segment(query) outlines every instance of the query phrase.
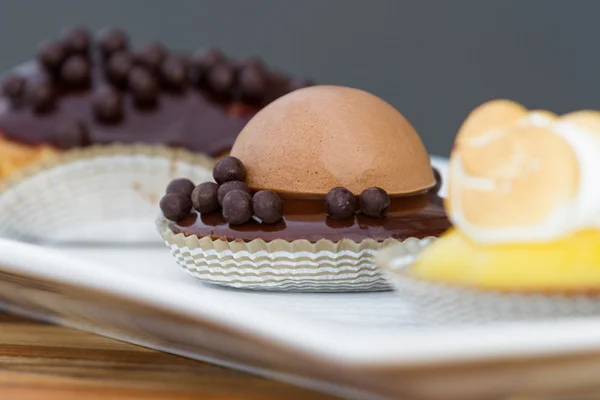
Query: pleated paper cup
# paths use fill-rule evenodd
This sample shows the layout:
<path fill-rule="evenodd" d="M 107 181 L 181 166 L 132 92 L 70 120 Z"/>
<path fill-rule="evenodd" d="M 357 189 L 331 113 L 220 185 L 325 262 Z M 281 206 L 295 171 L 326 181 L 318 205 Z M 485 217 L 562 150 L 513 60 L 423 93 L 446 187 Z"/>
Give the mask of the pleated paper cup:
<path fill-rule="evenodd" d="M 477 289 L 428 281 L 411 276 L 410 267 L 423 249 L 419 246 L 411 248 L 404 246 L 389 246 L 378 254 L 377 261 L 385 276 L 396 289 L 402 300 L 411 306 L 420 323 L 429 325 L 466 324 L 480 324 L 513 321 L 531 321 L 558 318 L 596 316 L 600 315 L 600 292 L 509 292 Z"/>
<path fill-rule="evenodd" d="M 136 243 L 157 242 L 154 222 L 159 202 L 169 181 L 175 178 L 186 177 L 195 182 L 203 182 L 212 179 L 213 160 L 204 156 L 186 151 L 151 145 L 99 145 L 62 152 L 14 174 L 2 183 L 0 198 L 0 236 L 36 242 L 73 243 Z"/>
<path fill-rule="evenodd" d="M 421 239 L 408 239 L 403 242 L 393 239 L 388 239 L 382 242 L 366 239 L 359 243 L 346 239 L 336 242 L 323 239 L 315 243 L 305 240 L 286 241 L 282 240 L 265 241 L 256 239 L 249 242 L 201 237 L 173 232 L 164 218 L 159 217 L 157 224 L 159 232 L 181 268 L 186 272 L 206 283 L 243 289 L 280 291 L 329 292 L 380 291 L 391 289 L 375 265 L 375 255 L 380 249 L 392 244 L 399 246 L 418 247 L 417 242 L 430 242 L 433 238 Z"/>

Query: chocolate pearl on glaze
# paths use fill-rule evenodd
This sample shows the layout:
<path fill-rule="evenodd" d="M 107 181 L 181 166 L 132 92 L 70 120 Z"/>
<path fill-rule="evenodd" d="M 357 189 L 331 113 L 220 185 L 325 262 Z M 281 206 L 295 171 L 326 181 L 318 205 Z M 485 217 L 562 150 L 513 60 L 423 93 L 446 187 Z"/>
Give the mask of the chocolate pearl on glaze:
<path fill-rule="evenodd" d="M 195 187 L 194 183 L 190 180 L 186 178 L 180 178 L 172 180 L 168 185 L 166 189 L 166 193 L 177 193 L 182 195 L 186 197 L 190 197 Z"/>
<path fill-rule="evenodd" d="M 221 96 L 226 96 L 230 94 L 235 82 L 235 70 L 232 65 L 224 61 L 213 66 L 207 73 L 207 85 L 213 92 Z"/>
<path fill-rule="evenodd" d="M 246 172 L 245 168 L 243 164 L 238 158 L 231 156 L 227 156 L 217 161 L 214 166 L 213 171 L 213 178 L 218 184 L 222 184 L 229 181 L 244 181 L 246 176 Z"/>
<path fill-rule="evenodd" d="M 245 192 L 251 195 L 251 190 L 245 182 L 239 181 L 229 181 L 220 185 L 218 189 L 218 195 L 217 199 L 219 205 L 222 205 L 223 199 L 228 192 L 235 190 L 240 190 Z"/>
<path fill-rule="evenodd" d="M 193 84 L 200 85 L 204 83 L 208 72 L 212 67 L 218 63 L 225 61 L 224 55 L 218 49 L 208 48 L 210 49 L 199 50 L 193 53 L 193 54 L 190 58 L 190 78 Z"/>
<path fill-rule="evenodd" d="M 264 95 L 267 85 L 267 77 L 265 71 L 259 67 L 251 65 L 241 69 L 238 75 L 238 84 L 242 98 L 253 101 L 261 99 Z"/>
<path fill-rule="evenodd" d="M 37 54 L 37 58 L 40 64 L 48 71 L 52 73 L 56 73 L 60 68 L 65 60 L 68 54 L 67 49 L 64 43 L 60 41 L 46 41 L 41 44 Z"/>
<path fill-rule="evenodd" d="M 168 193 L 162 197 L 160 201 L 160 208 L 165 218 L 172 221 L 176 222 L 180 220 L 190 213 L 192 207 L 192 203 L 189 197 L 182 196 L 181 194 L 175 193 Z"/>
<path fill-rule="evenodd" d="M 262 221 L 262 223 L 271 224 L 275 223 L 283 217 L 283 202 L 277 194 L 269 190 L 261 190 L 254 194 L 253 199 L 253 210 L 256 217 Z"/>
<path fill-rule="evenodd" d="M 149 42 L 136 54 L 135 58 L 137 62 L 153 71 L 157 71 L 165 59 L 167 55 L 167 51 L 163 44 L 159 42 Z"/>
<path fill-rule="evenodd" d="M 335 187 L 329 191 L 325 198 L 327 214 L 332 218 L 337 219 L 344 219 L 353 218 L 358 208 L 357 200 L 353 193 L 343 187 Z"/>
<path fill-rule="evenodd" d="M 129 46 L 129 40 L 125 32 L 119 29 L 113 28 L 105 28 L 98 33 L 98 45 L 101 53 L 103 57 L 107 58 L 114 53 L 118 51 L 126 50 Z"/>
<path fill-rule="evenodd" d="M 217 211 L 221 208 L 218 199 L 218 193 L 219 187 L 216 183 L 212 182 L 205 182 L 195 187 L 191 194 L 191 198 L 193 206 L 197 211 L 203 214 L 206 213 L 211 213 Z"/>
<path fill-rule="evenodd" d="M 134 64 L 133 56 L 128 51 L 119 51 L 111 55 L 106 64 L 105 69 L 105 74 L 107 78 L 112 84 L 121 88 L 126 88 L 129 74 Z"/>
<path fill-rule="evenodd" d="M 139 67 L 135 67 L 129 72 L 128 81 L 128 86 L 136 105 L 143 107 L 155 105 L 159 95 L 159 86 L 157 80 L 149 71 L 144 68 Z"/>
<path fill-rule="evenodd" d="M 92 97 L 92 106 L 94 115 L 97 120 L 104 123 L 114 123 L 120 121 L 123 117 L 123 102 L 122 95 L 115 89 L 109 86 L 102 86 L 96 90 Z"/>
<path fill-rule="evenodd" d="M 90 81 L 91 73 L 90 66 L 86 58 L 80 55 L 75 55 L 68 58 L 63 64 L 60 71 L 60 80 L 72 88 L 76 88 L 84 86 Z"/>
<path fill-rule="evenodd" d="M 183 89 L 187 81 L 188 73 L 188 63 L 180 57 L 174 56 L 169 56 L 162 64 L 160 68 L 160 73 L 163 84 L 168 90 L 175 91 L 179 91 Z"/>
<path fill-rule="evenodd" d="M 18 100 L 22 98 L 25 92 L 26 80 L 24 77 L 17 75 L 8 75 L 3 79 L 2 84 L 2 95 L 8 98 L 12 101 Z"/>
<path fill-rule="evenodd" d="M 222 210 L 224 219 L 231 225 L 240 225 L 250 220 L 253 214 L 252 203 L 252 196 L 244 191 L 238 190 L 228 192 L 223 199 Z"/>
<path fill-rule="evenodd" d="M 69 54 L 77 54 L 86 56 L 89 55 L 89 52 L 92 39 L 89 30 L 83 27 L 73 27 L 67 29 L 63 32 L 62 39 L 66 47 Z"/>
<path fill-rule="evenodd" d="M 27 101 L 36 113 L 45 113 L 54 109 L 56 105 L 57 97 L 56 90 L 52 82 L 45 80 L 30 84 L 32 85 L 27 88 Z"/>
<path fill-rule="evenodd" d="M 440 172 L 434 167 L 432 167 L 433 174 L 436 182 L 434 186 L 428 190 L 431 193 L 438 194 L 440 189 L 441 189 L 442 183 L 442 178 Z"/>
<path fill-rule="evenodd" d="M 372 187 L 364 190 L 359 197 L 360 208 L 362 213 L 368 216 L 378 218 L 384 216 L 390 205 L 390 198 L 386 191 L 378 187 Z"/>
<path fill-rule="evenodd" d="M 62 149 L 66 149 L 86 146 L 90 144 L 89 132 L 85 124 L 81 121 L 75 120 L 64 121 L 59 124 L 56 129 L 53 136 L 53 144 Z"/>

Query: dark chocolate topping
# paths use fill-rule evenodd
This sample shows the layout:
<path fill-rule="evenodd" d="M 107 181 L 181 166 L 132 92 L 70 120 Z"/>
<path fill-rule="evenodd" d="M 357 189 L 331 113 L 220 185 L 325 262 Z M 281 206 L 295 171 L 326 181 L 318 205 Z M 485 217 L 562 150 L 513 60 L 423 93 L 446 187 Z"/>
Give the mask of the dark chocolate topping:
<path fill-rule="evenodd" d="M 365 189 L 360 195 L 359 198 L 360 209 L 363 214 L 371 217 L 378 218 L 384 216 L 390 205 L 390 198 L 386 191 L 378 187 L 373 187 Z"/>
<path fill-rule="evenodd" d="M 441 188 L 442 184 L 442 178 L 440 172 L 434 167 L 432 167 L 434 177 L 436 182 L 434 186 L 428 190 L 432 193 L 436 193 L 437 194 Z"/>
<path fill-rule="evenodd" d="M 90 49 L 91 41 L 91 33 L 86 28 L 82 27 L 76 27 L 72 28 L 69 28 L 63 32 L 62 38 L 69 53 L 74 54 L 88 55 Z"/>
<path fill-rule="evenodd" d="M 177 222 L 168 224 L 174 233 L 182 233 L 186 235 L 208 236 L 214 239 L 250 241 L 254 239 L 269 241 L 280 239 L 289 241 L 303 239 L 315 242 L 321 239 L 326 239 L 336 242 L 344 238 L 359 242 L 368 238 L 380 241 L 390 238 L 401 240 L 411 237 L 422 238 L 430 236 L 440 236 L 450 225 L 443 208 L 442 200 L 432 193 L 407 197 L 393 198 L 385 218 L 373 218 L 358 213 L 354 218 L 340 220 L 331 218 L 326 215 L 323 200 L 291 199 L 283 199 L 283 205 L 285 212 L 282 219 L 274 224 L 262 224 L 252 219 L 242 225 L 234 226 L 227 223 L 221 213 L 201 214 L 193 212 Z"/>
<path fill-rule="evenodd" d="M 198 212 L 203 213 L 211 213 L 220 210 L 220 205 L 218 201 L 218 191 L 219 187 L 216 183 L 212 182 L 204 182 L 199 185 L 192 191 L 191 198 L 193 206 Z"/>
<path fill-rule="evenodd" d="M 80 121 L 65 121 L 57 126 L 54 139 L 53 144 L 62 149 L 67 149 L 77 147 L 81 147 L 89 145 L 89 137 L 86 125 Z"/>
<path fill-rule="evenodd" d="M 253 199 L 253 210 L 256 217 L 261 220 L 262 223 L 271 224 L 275 223 L 281 219 L 284 211 L 283 206 L 283 202 L 277 194 L 269 190 L 261 190 L 254 194 Z"/>
<path fill-rule="evenodd" d="M 89 68 L 84 69 L 79 54 L 86 53 L 86 31 L 72 30 L 65 34 L 62 40 L 44 44 L 38 54 L 38 61 L 46 67 L 29 68 L 22 76 L 26 79 L 25 87 L 33 89 L 24 107 L 21 102 L 11 101 L 12 106 L 0 114 L 0 134 L 10 139 L 27 144 L 51 143 L 57 127 L 65 121 L 79 121 L 86 125 L 90 143 L 106 144 L 114 142 L 159 144 L 183 148 L 213 156 L 228 152 L 239 132 L 258 110 L 273 100 L 290 91 L 290 79 L 263 67 L 256 61 L 246 64 L 244 68 L 261 68 L 261 72 L 251 70 L 242 74 L 234 61 L 228 61 L 217 49 L 195 54 L 189 60 L 184 56 L 167 52 L 162 46 L 151 46 L 134 56 L 127 52 L 128 38 L 124 32 L 113 28 L 99 33 L 97 46 L 104 57 L 98 57 L 96 52 L 85 58 Z M 153 71 L 149 80 L 147 75 L 135 80 L 130 76 L 136 62 L 146 65 L 155 64 L 158 59 L 162 60 L 157 71 Z M 18 88 L 12 91 L 5 89 L 4 96 L 16 100 L 12 93 L 18 93 Z M 108 92 L 101 88 L 108 85 L 118 88 L 120 92 Z M 81 85 L 89 75 L 89 85 Z M 92 49 L 91 39 L 87 47 Z M 130 89 L 127 83 L 135 83 Z M 199 84 L 194 86 L 192 78 Z M 46 82 L 39 88 L 40 81 Z"/>
<path fill-rule="evenodd" d="M 328 192 L 325 199 L 325 206 L 327 215 L 335 219 L 343 219 L 352 218 L 358 209 L 358 202 L 354 194 L 344 187 L 335 187 Z"/>
<path fill-rule="evenodd" d="M 190 213 L 190 211 L 192 208 L 192 203 L 189 197 L 183 196 L 177 193 L 168 193 L 162 197 L 160 201 L 160 207 L 164 217 L 172 221 L 176 221 L 181 219 Z"/>
<path fill-rule="evenodd" d="M 222 202 L 222 218 L 231 225 L 241 225 L 247 222 L 251 219 L 253 214 L 252 203 L 252 196 L 246 192 L 241 190 L 232 190 L 225 195 Z"/>
<path fill-rule="evenodd" d="M 171 181 L 167 186 L 165 193 L 177 193 L 183 195 L 181 196 L 190 197 L 195 187 L 194 183 L 190 180 L 185 178 L 179 178 Z"/>
<path fill-rule="evenodd" d="M 221 205 L 226 194 L 234 190 L 240 190 L 245 192 L 251 195 L 251 190 L 245 182 L 239 181 L 229 181 L 220 185 L 218 189 L 218 195 L 217 199 L 219 204 Z"/>
<path fill-rule="evenodd" d="M 246 171 L 244 166 L 242 162 L 237 158 L 232 156 L 228 156 L 221 159 L 216 162 L 213 169 L 213 177 L 217 183 L 222 184 L 229 181 L 244 181 L 246 176 Z"/>

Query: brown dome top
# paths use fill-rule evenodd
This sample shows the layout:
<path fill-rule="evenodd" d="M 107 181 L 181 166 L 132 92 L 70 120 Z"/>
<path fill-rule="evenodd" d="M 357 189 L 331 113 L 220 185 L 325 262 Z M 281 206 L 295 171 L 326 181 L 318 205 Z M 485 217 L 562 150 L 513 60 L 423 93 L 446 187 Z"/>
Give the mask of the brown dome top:
<path fill-rule="evenodd" d="M 379 186 L 393 196 L 420 192 L 433 186 L 435 182 L 428 155 L 415 129 L 396 109 L 378 97 L 358 89 L 332 86 L 315 86 L 295 91 L 276 100 L 259 112 L 241 131 L 230 154 L 242 160 L 248 172 L 247 182 L 252 189 L 269 189 L 281 193 L 320 196 L 337 186 L 344 186 L 356 194 L 369 187 Z"/>

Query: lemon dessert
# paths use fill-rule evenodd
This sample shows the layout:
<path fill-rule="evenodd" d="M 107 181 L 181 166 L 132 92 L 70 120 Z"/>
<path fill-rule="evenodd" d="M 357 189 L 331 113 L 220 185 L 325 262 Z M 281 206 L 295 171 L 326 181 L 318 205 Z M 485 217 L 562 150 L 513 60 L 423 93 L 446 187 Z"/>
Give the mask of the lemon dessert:
<path fill-rule="evenodd" d="M 579 111 L 560 116 L 547 111 L 530 111 L 510 100 L 494 100 L 480 106 L 470 114 L 460 129 L 450 158 L 449 194 L 445 204 L 448 216 L 455 225 L 424 252 L 410 268 L 411 276 L 432 282 L 488 290 L 529 293 L 587 293 L 600 290 L 600 187 L 597 179 L 600 169 L 600 111 Z"/>

